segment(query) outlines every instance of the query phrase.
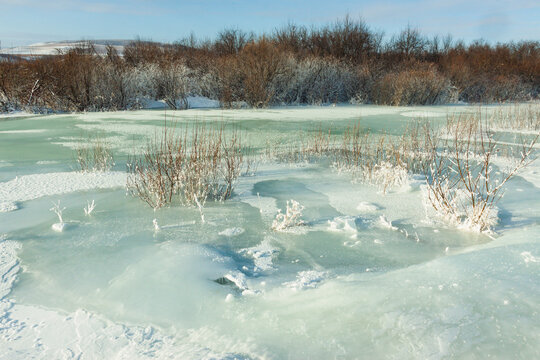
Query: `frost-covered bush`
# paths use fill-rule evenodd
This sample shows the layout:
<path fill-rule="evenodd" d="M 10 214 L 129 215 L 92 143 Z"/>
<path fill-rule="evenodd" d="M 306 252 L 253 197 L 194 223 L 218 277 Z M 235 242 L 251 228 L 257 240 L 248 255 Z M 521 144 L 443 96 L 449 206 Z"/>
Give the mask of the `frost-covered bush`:
<path fill-rule="evenodd" d="M 296 201 L 292 199 L 286 203 L 286 210 L 283 214 L 279 208 L 278 213 L 272 224 L 272 229 L 276 231 L 284 231 L 290 228 L 297 226 L 303 225 L 305 223 L 302 219 L 302 213 L 305 207 L 301 205 Z"/>
<path fill-rule="evenodd" d="M 382 192 L 385 193 L 392 188 L 402 186 L 408 183 L 409 175 L 407 169 L 402 165 L 397 164 L 395 165 L 389 162 L 384 161 L 379 164 L 375 164 L 371 170 L 366 169 L 364 173 L 366 176 L 366 181 L 372 184 L 377 185 Z"/>
<path fill-rule="evenodd" d="M 439 141 L 432 142 L 432 152 L 431 160 L 425 163 L 425 170 L 427 185 L 424 191 L 425 200 L 429 209 L 427 213 L 437 220 L 465 229 L 478 232 L 489 232 L 497 222 L 497 203 L 503 195 L 505 184 L 522 168 L 529 164 L 532 158 L 534 148 L 538 135 L 529 142 L 525 141 L 515 144 L 520 148 L 517 157 L 506 159 L 511 163 L 505 168 L 496 169 L 494 163 L 502 147 L 494 138 L 492 134 L 477 116 L 472 115 L 468 117 L 455 119 L 449 122 L 446 133 L 441 136 Z"/>
<path fill-rule="evenodd" d="M 533 84 L 525 82 L 518 76 L 514 75 L 499 75 L 491 77 L 484 75 L 471 76 L 471 78 L 464 85 L 459 95 L 459 100 L 467 102 L 482 102 L 487 103 L 494 102 L 517 101 L 528 101 L 535 97 L 535 90 Z"/>
<path fill-rule="evenodd" d="M 272 89 L 274 103 L 287 104 L 319 104 L 326 103 L 347 102 L 357 94 L 359 79 L 357 74 L 352 67 L 338 61 L 321 58 L 309 58 L 299 61 L 292 57 L 288 57 L 283 67 L 283 70 L 274 78 L 271 85 Z"/>

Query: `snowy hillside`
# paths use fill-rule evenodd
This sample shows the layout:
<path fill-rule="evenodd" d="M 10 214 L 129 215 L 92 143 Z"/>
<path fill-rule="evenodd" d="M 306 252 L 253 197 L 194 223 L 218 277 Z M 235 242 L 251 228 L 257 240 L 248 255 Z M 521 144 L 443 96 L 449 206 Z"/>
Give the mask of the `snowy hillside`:
<path fill-rule="evenodd" d="M 44 42 L 32 44 L 31 45 L 0 49 L 0 54 L 9 55 L 32 55 L 36 56 L 49 55 L 54 55 L 72 48 L 83 45 L 87 41 L 81 40 L 76 41 L 72 40 L 66 40 L 68 41 L 50 42 Z M 133 40 L 91 40 L 98 54 L 105 54 L 108 45 L 112 45 L 117 50 L 119 54 L 123 54 L 124 47 Z"/>

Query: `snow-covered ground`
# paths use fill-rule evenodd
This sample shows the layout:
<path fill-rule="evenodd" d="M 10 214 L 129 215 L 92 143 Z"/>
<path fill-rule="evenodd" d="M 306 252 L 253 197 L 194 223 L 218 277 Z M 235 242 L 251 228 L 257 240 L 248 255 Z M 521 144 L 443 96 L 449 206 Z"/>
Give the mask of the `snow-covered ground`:
<path fill-rule="evenodd" d="M 428 222 L 418 179 L 411 179 L 407 185 L 383 194 L 377 186 L 351 182 L 351 177 L 323 164 L 259 162 L 254 176 L 241 176 L 233 198 L 223 203 L 208 203 L 204 210 L 206 222 L 202 225 L 198 210 L 175 205 L 155 211 L 141 201 L 125 194 L 125 167 L 128 154 L 137 153 L 166 121 L 181 124 L 197 121 L 220 122 L 240 130 L 245 141 L 261 152 L 267 143 L 288 144 L 305 133 L 329 126 L 340 130 L 357 123 L 375 133 L 399 135 L 417 116 L 437 123 L 444 122 L 448 111 L 473 111 L 465 107 L 417 107 L 340 106 L 283 108 L 256 110 L 195 109 L 184 111 L 149 110 L 129 112 L 70 114 L 13 118 L 0 123 L 0 359 L 177 359 L 260 359 L 397 358 L 401 359 L 540 358 L 540 162 L 535 162 L 509 183 L 506 194 L 497 205 L 499 221 L 490 237 Z M 109 173 L 77 173 L 73 149 L 86 143 L 90 134 L 100 134 L 114 151 L 116 165 Z M 284 212 L 291 198 L 303 207 L 296 231 L 276 231 L 271 228 L 279 208 Z M 59 220 L 50 208 L 59 201 L 66 226 L 60 233 L 50 227 Z M 84 209 L 94 202 L 96 207 L 88 216 Z"/>

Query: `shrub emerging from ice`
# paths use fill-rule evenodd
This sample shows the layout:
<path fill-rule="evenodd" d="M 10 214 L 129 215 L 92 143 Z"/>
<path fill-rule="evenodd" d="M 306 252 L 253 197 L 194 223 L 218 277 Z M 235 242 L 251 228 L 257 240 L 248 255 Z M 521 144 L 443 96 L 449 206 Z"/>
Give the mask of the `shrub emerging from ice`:
<path fill-rule="evenodd" d="M 92 202 L 87 201 L 87 205 L 84 209 L 84 212 L 86 216 L 90 216 L 93 211 L 95 208 L 95 202 L 93 199 Z"/>
<path fill-rule="evenodd" d="M 371 172 L 365 172 L 368 176 L 367 181 L 372 184 L 377 185 L 382 192 L 385 193 L 390 189 L 396 187 L 402 186 L 408 183 L 408 173 L 407 169 L 403 166 L 398 164 L 394 165 L 388 162 L 383 161 L 383 162 L 374 166 Z"/>
<path fill-rule="evenodd" d="M 282 213 L 280 208 L 277 215 L 272 224 L 272 229 L 276 231 L 284 231 L 287 229 L 297 226 L 303 225 L 305 223 L 302 219 L 302 213 L 305 207 L 300 204 L 296 201 L 291 199 L 290 201 L 287 201 L 286 212 Z"/>
<path fill-rule="evenodd" d="M 60 207 L 60 201 L 56 202 L 58 203 L 53 203 L 53 207 L 49 210 L 53 212 L 58 216 L 59 222 L 52 225 L 52 229 L 58 232 L 62 232 L 65 226 L 65 222 L 64 224 L 62 213 L 67 208 L 63 207 Z"/>
<path fill-rule="evenodd" d="M 230 135 L 226 135 L 222 126 L 216 129 L 210 129 L 202 125 L 196 125 L 189 131 L 186 127 L 184 131 L 177 133 L 174 128 L 164 127 L 162 135 L 157 135 L 148 144 L 143 154 L 129 159 L 128 164 L 128 177 L 127 188 L 130 193 L 140 198 L 155 209 L 159 208 L 176 200 L 187 206 L 196 206 L 199 210 L 202 222 L 204 222 L 204 215 L 202 210 L 207 200 L 223 201 L 231 197 L 237 180 L 245 163 L 241 139 L 238 131 L 233 131 Z"/>
<path fill-rule="evenodd" d="M 447 126 L 447 134 L 436 141 L 432 142 L 432 152 L 431 160 L 426 162 L 424 171 L 426 175 L 427 185 L 424 191 L 425 201 L 434 213 L 430 215 L 436 219 L 464 229 L 479 232 L 489 232 L 497 222 L 497 203 L 503 195 L 505 184 L 522 168 L 526 166 L 532 161 L 534 148 L 538 135 L 529 142 L 523 140 L 517 144 L 519 148 L 519 154 L 507 168 L 495 171 L 493 163 L 501 147 L 493 137 L 477 115 L 465 118 L 452 119 Z"/>
<path fill-rule="evenodd" d="M 89 172 L 96 171 L 101 172 L 110 170 L 114 165 L 114 160 L 111 148 L 107 141 L 97 135 L 94 139 L 90 138 L 88 142 L 84 144 L 80 144 L 76 149 L 76 160 L 82 172 Z"/>

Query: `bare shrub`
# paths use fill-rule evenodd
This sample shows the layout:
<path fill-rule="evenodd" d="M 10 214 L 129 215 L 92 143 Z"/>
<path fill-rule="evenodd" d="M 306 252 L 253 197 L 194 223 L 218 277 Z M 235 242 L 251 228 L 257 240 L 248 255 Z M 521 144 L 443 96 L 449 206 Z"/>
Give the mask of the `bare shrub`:
<path fill-rule="evenodd" d="M 240 175 L 244 164 L 244 154 L 240 134 L 235 129 L 230 135 L 226 135 L 223 127 L 215 128 L 209 128 L 198 123 L 190 130 L 186 128 L 179 131 L 166 125 L 161 134 L 157 134 L 148 144 L 142 156 L 132 156 L 128 162 L 128 177 L 127 188 L 134 195 L 140 198 L 155 209 L 159 208 L 176 200 L 187 206 L 196 206 L 201 210 L 207 200 L 223 201 L 232 196 L 236 181 Z"/>
<path fill-rule="evenodd" d="M 373 101 L 378 104 L 401 106 L 399 105 L 420 105 L 437 104 L 455 102 L 457 94 L 448 79 L 441 75 L 433 68 L 421 69 L 404 70 L 397 73 L 389 73 L 381 78 L 374 84 L 372 93 Z"/>
<path fill-rule="evenodd" d="M 425 194 L 428 203 L 434 211 L 436 219 L 469 230 L 481 232 L 489 231 L 497 222 L 497 215 L 496 204 L 503 195 L 505 184 L 522 168 L 529 164 L 533 158 L 534 145 L 538 138 L 538 134 L 529 142 L 522 140 L 518 145 L 517 157 L 505 169 L 501 168 L 495 172 L 494 163 L 503 146 L 497 142 L 480 117 L 475 115 L 458 118 L 451 118 L 444 134 L 438 141 L 433 141 L 431 146 L 433 153 L 429 161 L 425 163 L 425 171 L 427 183 Z"/>
<path fill-rule="evenodd" d="M 245 101 L 252 107 L 267 107 L 271 101 L 274 94 L 271 87 L 271 83 L 275 76 L 282 70 L 283 56 L 272 42 L 264 37 L 256 42 L 251 42 L 245 46 L 239 55 L 239 65 L 242 72 Z"/>

